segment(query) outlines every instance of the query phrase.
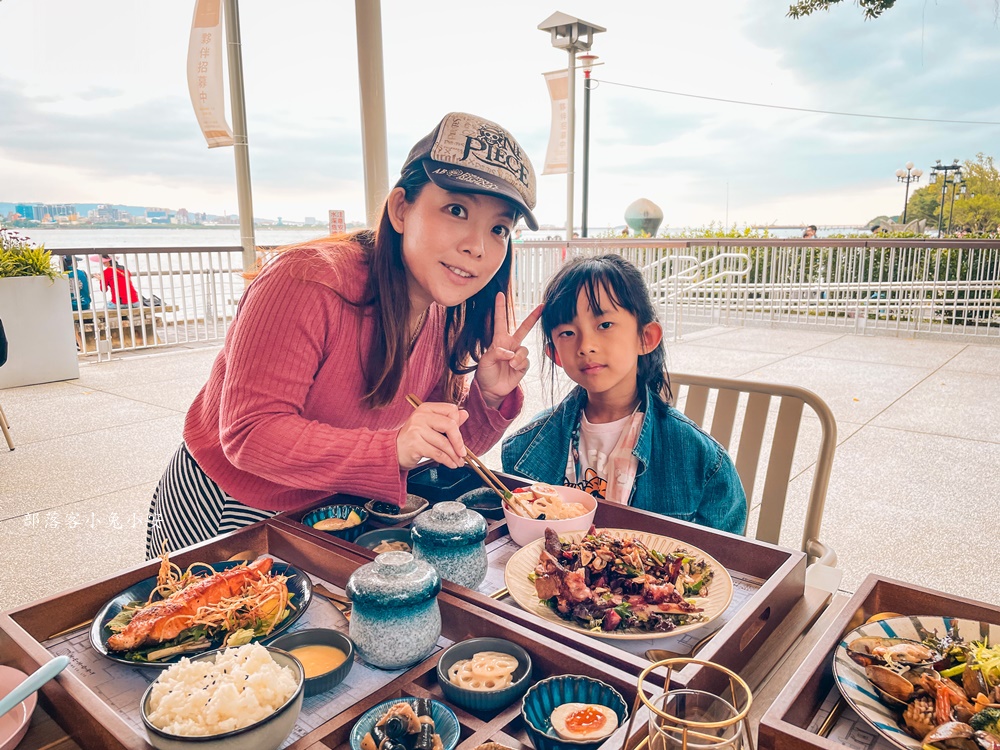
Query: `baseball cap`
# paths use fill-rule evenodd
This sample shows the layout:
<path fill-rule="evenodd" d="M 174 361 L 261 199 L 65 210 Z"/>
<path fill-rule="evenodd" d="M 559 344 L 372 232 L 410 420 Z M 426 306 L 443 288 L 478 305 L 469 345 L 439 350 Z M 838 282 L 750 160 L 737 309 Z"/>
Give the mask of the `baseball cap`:
<path fill-rule="evenodd" d="M 534 169 L 527 155 L 509 132 L 498 124 L 478 116 L 454 111 L 446 115 L 436 127 L 412 148 L 402 168 L 403 173 L 420 162 L 432 183 L 445 190 L 496 195 L 515 204 L 523 215 L 528 228 L 537 231 L 538 223 L 531 211 L 536 203 L 536 179 Z"/>

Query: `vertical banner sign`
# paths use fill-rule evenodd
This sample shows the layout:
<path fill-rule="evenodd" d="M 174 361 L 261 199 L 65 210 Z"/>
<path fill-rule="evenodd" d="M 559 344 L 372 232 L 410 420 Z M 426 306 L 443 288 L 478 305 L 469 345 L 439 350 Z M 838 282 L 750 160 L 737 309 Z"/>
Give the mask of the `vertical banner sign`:
<path fill-rule="evenodd" d="M 223 42 L 224 32 L 221 22 L 221 0 L 196 0 L 189 44 L 187 71 L 189 91 L 198 123 L 210 148 L 234 145 L 232 132 L 225 118 L 225 100 L 223 90 Z"/>
<path fill-rule="evenodd" d="M 346 233 L 345 211 L 341 210 L 329 210 L 329 233 L 330 235 Z"/>
<path fill-rule="evenodd" d="M 564 174 L 568 172 L 567 146 L 568 142 L 568 74 L 566 70 L 543 73 L 551 99 L 551 125 L 550 136 L 544 164 L 542 174 Z"/>

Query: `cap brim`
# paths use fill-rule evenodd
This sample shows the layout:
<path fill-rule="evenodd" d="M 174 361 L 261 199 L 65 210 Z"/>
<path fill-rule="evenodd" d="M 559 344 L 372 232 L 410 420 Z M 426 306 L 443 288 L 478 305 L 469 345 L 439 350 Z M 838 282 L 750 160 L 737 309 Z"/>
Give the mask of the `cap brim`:
<path fill-rule="evenodd" d="M 538 229 L 537 221 L 519 193 L 513 186 L 482 171 L 461 167 L 451 164 L 424 159 L 423 166 L 429 179 L 438 187 L 450 191 L 496 195 L 513 203 L 523 217 L 526 224 L 533 231 Z"/>

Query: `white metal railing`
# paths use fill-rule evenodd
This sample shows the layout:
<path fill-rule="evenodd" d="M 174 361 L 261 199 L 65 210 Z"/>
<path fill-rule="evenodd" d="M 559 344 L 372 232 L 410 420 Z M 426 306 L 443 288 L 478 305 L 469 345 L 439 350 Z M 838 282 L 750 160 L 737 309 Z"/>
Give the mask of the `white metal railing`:
<path fill-rule="evenodd" d="M 899 332 L 1000 341 L 1000 240 L 626 240 L 516 243 L 513 285 L 521 314 L 541 302 L 546 282 L 569 258 L 617 252 L 638 265 L 667 326 L 675 337 L 696 326 L 753 324 L 828 327 L 857 332 Z M 86 274 L 91 292 L 91 307 L 73 312 L 81 354 L 107 358 L 114 351 L 222 340 L 245 287 L 240 247 L 199 247 L 195 248 L 77 248 L 52 251 L 61 264 L 63 255 L 72 258 L 72 269 Z M 100 254 L 108 254 L 123 267 L 140 301 L 136 306 L 112 306 L 110 290 L 102 290 L 104 267 Z"/>
<path fill-rule="evenodd" d="M 565 260 L 582 255 L 621 254 L 640 267 L 666 324 L 672 324 L 674 337 L 682 334 L 685 326 L 756 324 L 829 327 L 867 333 L 880 331 L 1000 340 L 1000 240 L 799 240 L 707 239 L 626 241 L 614 240 L 533 243 L 518 246 L 519 260 L 529 260 L 516 266 L 515 285 L 519 305 L 526 310 L 541 302 L 545 281 Z M 532 274 L 526 278 L 519 274 L 525 268 Z"/>
<path fill-rule="evenodd" d="M 112 352 L 223 339 L 245 286 L 242 276 L 241 247 L 193 247 L 180 249 L 148 248 L 84 248 L 52 250 L 61 267 L 66 257 L 70 258 L 70 277 L 78 295 L 72 311 L 80 355 L 96 355 L 99 360 L 108 358 Z M 90 304 L 80 303 L 82 286 L 89 290 Z M 110 265 L 102 260 L 102 255 L 111 258 Z"/>

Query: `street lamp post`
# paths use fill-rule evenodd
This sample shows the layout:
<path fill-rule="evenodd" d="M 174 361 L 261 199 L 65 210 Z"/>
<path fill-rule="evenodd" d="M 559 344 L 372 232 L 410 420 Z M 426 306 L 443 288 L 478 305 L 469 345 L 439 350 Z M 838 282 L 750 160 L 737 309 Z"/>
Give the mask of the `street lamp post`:
<path fill-rule="evenodd" d="M 566 240 L 572 240 L 574 220 L 574 195 L 575 161 L 574 147 L 575 135 L 575 81 L 576 53 L 581 52 L 588 52 L 592 46 L 594 34 L 607 31 L 604 28 L 557 11 L 539 25 L 537 29 L 551 33 L 551 44 L 556 48 L 568 52 L 567 83 L 567 195 Z"/>
<path fill-rule="evenodd" d="M 593 66 L 598 56 L 589 53 L 577 56 L 577 61 L 582 64 L 584 75 L 584 105 L 582 183 L 582 197 L 581 238 L 588 238 L 589 174 L 590 110 L 591 88 L 591 75 Z"/>
<path fill-rule="evenodd" d="M 947 186 L 953 183 L 961 178 L 961 166 L 957 158 L 949 165 L 943 165 L 940 160 L 936 160 L 936 165 L 932 168 L 931 177 L 937 179 L 940 175 L 942 178 L 942 191 L 939 212 L 939 217 L 938 236 L 941 236 L 943 224 L 944 204 L 946 197 Z M 949 182 L 948 175 L 954 173 L 952 180 Z"/>
<path fill-rule="evenodd" d="M 963 196 L 966 194 L 966 183 L 963 181 L 957 182 L 953 179 L 952 195 L 949 215 L 948 234 L 951 234 L 954 208 L 956 193 L 960 191 Z"/>
<path fill-rule="evenodd" d="M 906 183 L 906 189 L 904 201 L 904 210 L 902 216 L 902 225 L 906 225 L 908 202 L 908 193 L 911 182 L 918 182 L 923 173 L 921 169 L 914 169 L 914 163 L 908 161 L 905 165 L 905 173 L 903 169 L 896 170 L 897 181 Z"/>

